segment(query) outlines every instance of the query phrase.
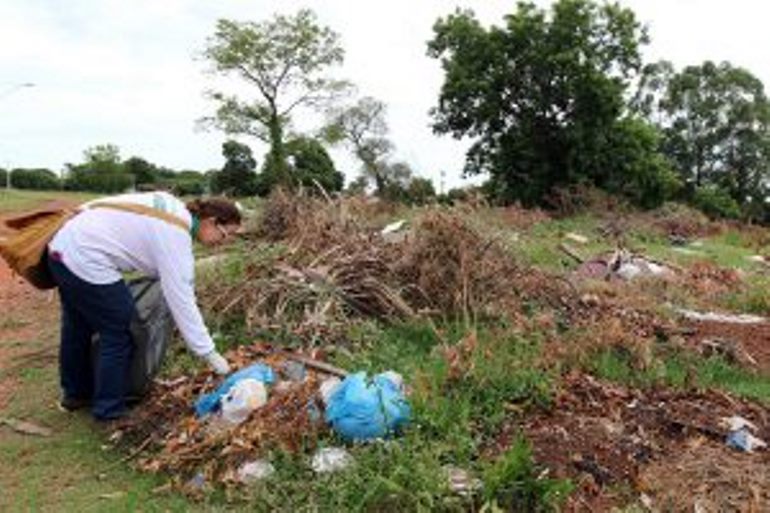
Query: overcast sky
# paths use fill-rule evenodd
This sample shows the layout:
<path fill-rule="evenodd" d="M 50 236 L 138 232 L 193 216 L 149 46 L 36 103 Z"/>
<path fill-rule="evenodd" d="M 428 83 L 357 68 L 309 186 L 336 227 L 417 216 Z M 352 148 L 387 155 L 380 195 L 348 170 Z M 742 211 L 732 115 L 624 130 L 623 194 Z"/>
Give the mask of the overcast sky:
<path fill-rule="evenodd" d="M 215 81 L 206 72 L 206 64 L 196 57 L 219 18 L 259 21 L 306 6 L 315 11 L 321 22 L 339 33 L 346 52 L 345 64 L 334 74 L 354 82 L 361 94 L 374 96 L 388 104 L 388 120 L 396 150 L 394 158 L 407 161 L 419 174 L 433 179 L 438 188 L 440 170 L 447 171 L 446 186 L 458 186 L 467 143 L 432 135 L 428 110 L 435 104 L 442 79 L 439 63 L 424 54 L 434 21 L 458 7 L 471 8 L 485 24 L 500 24 L 503 15 L 513 10 L 516 2 L 497 0 L 391 0 L 387 2 L 368 0 L 281 0 L 0 0 L 0 167 L 46 167 L 59 171 L 66 162 L 81 162 L 83 150 L 99 143 L 117 144 L 124 159 L 135 155 L 171 168 L 203 170 L 222 167 L 222 133 L 197 131 L 194 120 L 212 113 L 213 107 L 202 95 Z M 761 0 L 624 0 L 649 27 L 652 43 L 644 52 L 648 61 L 666 57 L 679 66 L 724 59 L 750 70 L 767 84 L 770 80 L 770 32 L 766 25 L 770 8 Z M 357 174 L 356 164 L 341 149 L 331 152 L 338 166 L 349 179 Z M 261 165 L 265 147 L 254 140 L 241 139 L 251 145 Z M 23 88 L 16 85 L 30 82 L 36 86 Z"/>

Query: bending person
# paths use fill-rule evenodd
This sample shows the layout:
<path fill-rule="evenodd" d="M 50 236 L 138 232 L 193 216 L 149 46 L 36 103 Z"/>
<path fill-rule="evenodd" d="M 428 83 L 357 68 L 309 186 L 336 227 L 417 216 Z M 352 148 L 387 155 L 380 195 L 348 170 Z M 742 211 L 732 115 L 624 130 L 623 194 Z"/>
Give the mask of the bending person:
<path fill-rule="evenodd" d="M 126 414 L 125 397 L 133 348 L 129 329 L 134 310 L 133 298 L 122 276 L 124 272 L 137 271 L 160 279 L 162 291 L 174 319 L 189 349 L 204 360 L 219 374 L 229 373 L 229 365 L 216 349 L 198 308 L 195 295 L 193 240 L 209 246 L 224 242 L 240 228 L 241 214 L 232 202 L 222 199 L 195 200 L 186 204 L 164 191 L 121 195 L 89 202 L 58 231 L 48 246 L 48 266 L 58 286 L 62 306 L 60 358 L 61 406 L 70 411 L 92 405 L 92 415 L 99 420 L 114 419 Z M 100 337 L 100 351 L 94 360 L 91 356 L 92 338 L 96 332 Z"/>

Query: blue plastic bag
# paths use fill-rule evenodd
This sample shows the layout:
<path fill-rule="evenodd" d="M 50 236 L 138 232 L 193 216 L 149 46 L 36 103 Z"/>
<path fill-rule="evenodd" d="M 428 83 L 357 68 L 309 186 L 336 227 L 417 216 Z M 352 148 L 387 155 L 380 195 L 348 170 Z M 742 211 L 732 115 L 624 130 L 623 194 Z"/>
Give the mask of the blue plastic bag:
<path fill-rule="evenodd" d="M 197 417 L 202 417 L 215 411 L 219 408 L 221 399 L 238 381 L 245 379 L 253 379 L 269 385 L 275 381 L 274 372 L 269 366 L 257 363 L 242 369 L 227 377 L 223 383 L 213 392 L 200 396 L 195 404 L 195 409 Z"/>
<path fill-rule="evenodd" d="M 398 431 L 408 423 L 411 417 L 411 409 L 400 386 L 384 374 L 377 374 L 370 381 L 364 371 L 349 376 L 336 388 L 329 399 L 326 409 L 326 419 L 337 433 L 348 440 L 367 440 L 384 437 Z"/>

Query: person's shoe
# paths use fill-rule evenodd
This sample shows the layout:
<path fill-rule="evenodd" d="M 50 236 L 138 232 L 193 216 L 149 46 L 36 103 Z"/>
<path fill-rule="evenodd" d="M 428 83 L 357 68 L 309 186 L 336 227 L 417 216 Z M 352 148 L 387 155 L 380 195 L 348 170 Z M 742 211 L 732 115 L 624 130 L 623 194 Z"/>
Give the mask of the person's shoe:
<path fill-rule="evenodd" d="M 73 412 L 82 409 L 87 408 L 91 405 L 91 401 L 87 399 L 66 398 L 62 398 L 58 404 L 59 410 L 67 412 Z"/>

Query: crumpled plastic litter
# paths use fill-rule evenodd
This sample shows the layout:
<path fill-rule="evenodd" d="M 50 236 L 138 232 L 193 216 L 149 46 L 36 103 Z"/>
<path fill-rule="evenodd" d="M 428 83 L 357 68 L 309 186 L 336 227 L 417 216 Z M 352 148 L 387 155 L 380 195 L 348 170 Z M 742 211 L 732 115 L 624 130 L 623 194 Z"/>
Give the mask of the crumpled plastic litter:
<path fill-rule="evenodd" d="M 720 425 L 727 428 L 729 431 L 725 441 L 727 446 L 741 451 L 750 453 L 757 449 L 763 449 L 767 447 L 767 443 L 753 435 L 751 431 L 757 429 L 756 425 L 744 418 L 739 416 L 733 416 L 729 417 L 725 417 L 720 420 Z"/>
<path fill-rule="evenodd" d="M 762 449 L 767 447 L 767 444 L 762 440 L 756 437 L 746 428 L 742 428 L 738 430 L 730 432 L 727 436 L 726 442 L 727 446 L 744 452 L 750 453 L 757 449 Z"/>
<path fill-rule="evenodd" d="M 275 472 L 275 468 L 269 461 L 263 460 L 254 460 L 243 464 L 237 471 L 238 479 L 241 483 L 249 484 L 268 477 Z"/>
<path fill-rule="evenodd" d="M 311 465 L 313 470 L 318 473 L 324 473 L 342 470 L 352 464 L 353 460 L 349 453 L 343 448 L 332 447 L 319 449 L 312 459 Z"/>
<path fill-rule="evenodd" d="M 218 410 L 221 400 L 235 384 L 244 379 L 253 379 L 267 385 L 272 384 L 275 380 L 274 372 L 269 366 L 257 363 L 244 368 L 228 376 L 222 384 L 213 392 L 200 396 L 195 404 L 195 412 L 198 417 L 202 417 Z"/>
<path fill-rule="evenodd" d="M 263 406 L 267 401 L 267 390 L 264 383 L 251 378 L 247 378 L 239 381 L 234 385 L 230 389 L 221 399 L 221 405 L 222 417 L 231 424 L 239 424 L 246 420 L 252 411 Z"/>
<path fill-rule="evenodd" d="M 385 437 L 396 433 L 408 423 L 411 417 L 411 408 L 405 396 L 400 375 L 391 372 L 376 375 L 368 380 L 366 372 L 360 372 L 348 376 L 333 390 L 326 406 L 326 420 L 339 435 L 348 440 L 355 441 L 371 440 Z"/>

